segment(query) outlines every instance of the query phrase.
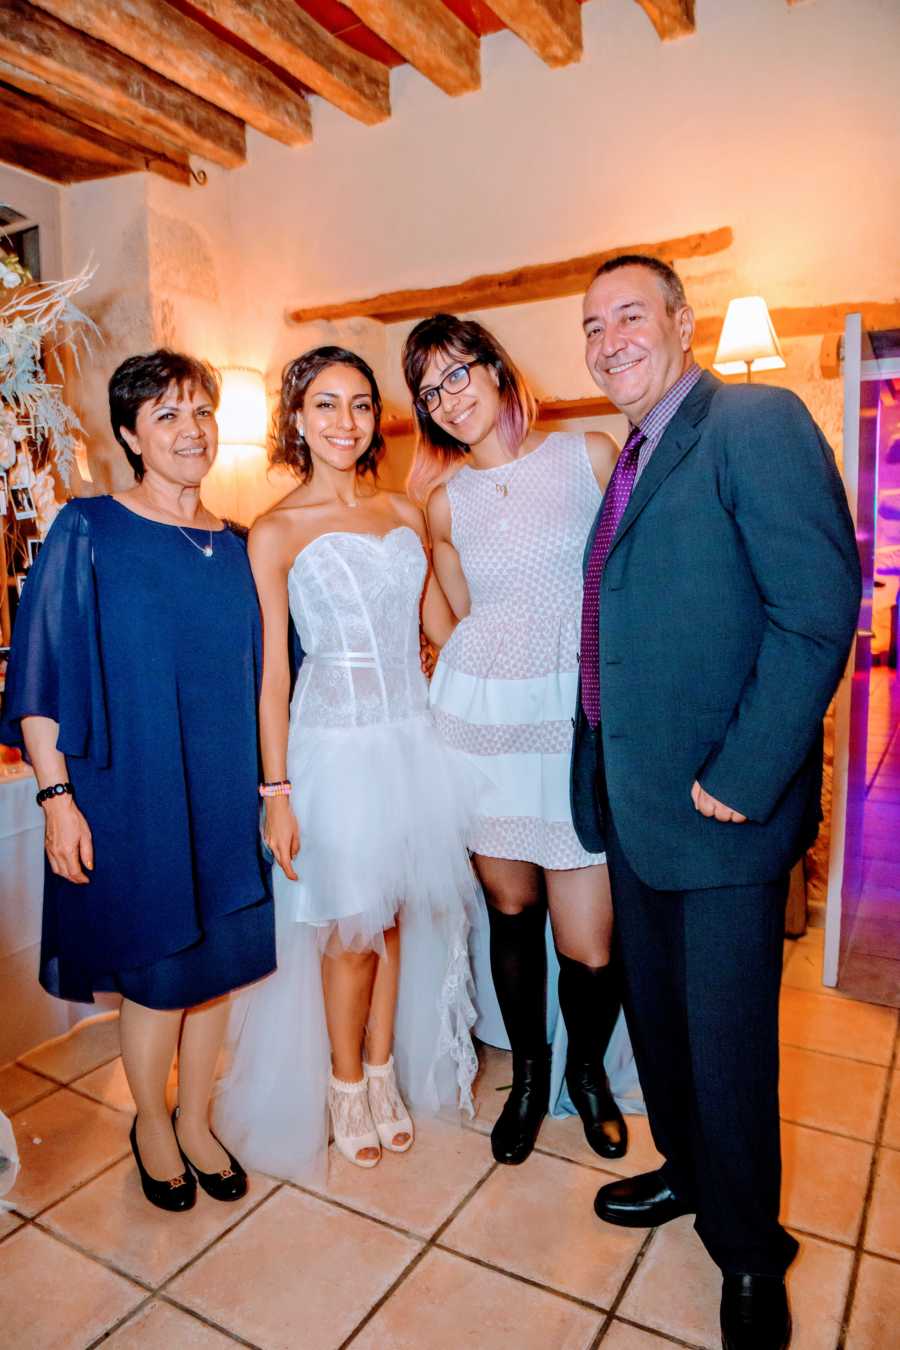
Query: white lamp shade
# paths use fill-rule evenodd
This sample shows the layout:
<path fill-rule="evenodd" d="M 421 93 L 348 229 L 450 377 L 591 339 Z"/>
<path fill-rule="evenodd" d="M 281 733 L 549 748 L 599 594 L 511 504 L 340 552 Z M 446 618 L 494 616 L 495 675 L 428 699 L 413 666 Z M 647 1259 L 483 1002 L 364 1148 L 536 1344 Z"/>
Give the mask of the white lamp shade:
<path fill-rule="evenodd" d="M 220 445 L 265 446 L 268 420 L 265 385 L 262 373 L 254 369 L 243 367 L 225 367 L 221 369 L 222 381 L 221 399 L 217 413 Z"/>
<path fill-rule="evenodd" d="M 744 374 L 749 367 L 752 372 L 785 368 L 785 363 L 765 300 L 759 296 L 750 296 L 730 300 L 714 360 L 714 369 L 723 374 Z"/>

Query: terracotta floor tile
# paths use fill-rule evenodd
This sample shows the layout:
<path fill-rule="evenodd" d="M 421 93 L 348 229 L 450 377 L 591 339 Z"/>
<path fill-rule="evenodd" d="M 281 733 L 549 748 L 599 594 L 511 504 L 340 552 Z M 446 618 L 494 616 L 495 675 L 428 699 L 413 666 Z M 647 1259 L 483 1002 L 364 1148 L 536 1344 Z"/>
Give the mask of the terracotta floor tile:
<path fill-rule="evenodd" d="M 824 929 L 810 929 L 804 937 L 793 944 L 793 949 L 784 968 L 782 980 L 784 986 L 801 989 L 832 996 L 839 995 L 839 991 L 822 984 L 822 965 L 824 949 Z"/>
<path fill-rule="evenodd" d="M 602 1341 L 602 1350 L 666 1350 L 667 1346 L 671 1350 L 672 1342 L 657 1336 L 652 1333 L 616 1320 L 614 1320 Z"/>
<path fill-rule="evenodd" d="M 565 1160 L 534 1153 L 522 1167 L 496 1169 L 441 1237 L 441 1244 L 552 1288 L 606 1308 L 610 1307 L 646 1236 L 646 1232 L 605 1225 L 594 1216 L 593 1203 L 599 1182 L 613 1178 Z"/>
<path fill-rule="evenodd" d="M 509 1089 L 512 1073 L 510 1053 L 483 1044 L 479 1051 L 480 1068 L 474 1089 L 474 1094 L 477 1107 L 477 1114 L 470 1128 L 489 1133 L 501 1111 Z"/>
<path fill-rule="evenodd" d="M 892 1076 L 892 1080 L 888 1108 L 883 1131 L 882 1144 L 893 1148 L 900 1149 L 900 1070 L 895 1070 Z"/>
<path fill-rule="evenodd" d="M 134 1163 L 129 1157 L 42 1215 L 42 1222 L 86 1251 L 147 1284 L 158 1287 L 272 1190 L 272 1180 L 252 1175 L 247 1196 L 234 1203 L 216 1202 L 200 1190 L 193 1210 L 172 1216 L 149 1204 L 142 1192 Z"/>
<path fill-rule="evenodd" d="M 108 1063 L 73 1081 L 70 1085 L 73 1089 L 104 1103 L 110 1107 L 133 1115 L 135 1111 L 134 1101 L 125 1074 L 121 1058 L 118 1057 Z M 177 1067 L 173 1064 L 167 1085 L 166 1095 L 169 1106 L 174 1107 L 177 1097 Z"/>
<path fill-rule="evenodd" d="M 841 1242 L 856 1243 L 871 1163 L 872 1145 L 796 1125 L 784 1123 L 782 1128 L 783 1181 L 782 1188 L 782 1222 L 793 1227 Z"/>
<path fill-rule="evenodd" d="M 900 1261 L 900 1152 L 890 1149 L 881 1148 L 878 1154 L 874 1189 L 869 1211 L 863 1246 L 868 1250 Z"/>
<path fill-rule="evenodd" d="M 720 1275 L 693 1230 L 693 1219 L 688 1215 L 669 1223 L 657 1231 L 618 1310 L 622 1316 L 648 1327 L 714 1350 L 719 1350 L 721 1339 L 719 1328 Z"/>
<path fill-rule="evenodd" d="M 0 1109 L 9 1116 L 57 1090 L 57 1084 L 29 1071 L 18 1064 L 13 1063 L 0 1070 Z"/>
<path fill-rule="evenodd" d="M 290 1188 L 283 1188 L 167 1287 L 167 1295 L 223 1327 L 268 1350 L 331 1350 L 340 1345 L 416 1254 L 421 1244 L 367 1219 Z"/>
<path fill-rule="evenodd" d="M 85 1181 L 129 1151 L 128 1136 L 130 1122 L 124 1115 L 63 1089 L 20 1112 L 12 1119 L 20 1155 L 21 1169 L 15 1188 L 7 1198 L 23 1213 L 32 1215 L 68 1194 Z"/>
<path fill-rule="evenodd" d="M 48 1042 L 22 1057 L 20 1062 L 26 1067 L 31 1067 L 63 1083 L 68 1083 L 117 1056 L 119 1052 L 118 1012 L 107 1012 L 77 1024 L 66 1034 Z"/>
<path fill-rule="evenodd" d="M 719 1350 L 721 1343 L 719 1323 L 721 1277 L 693 1230 L 691 1217 L 684 1217 L 658 1230 L 619 1309 L 621 1316 L 712 1350 Z M 794 1323 L 792 1350 L 835 1350 L 853 1259 L 852 1251 L 800 1234 L 801 1249 L 787 1276 Z"/>
<path fill-rule="evenodd" d="M 885 1350 L 896 1343 L 897 1328 L 900 1324 L 900 1265 L 875 1256 L 864 1254 L 861 1260 L 852 1307 L 848 1333 L 845 1345 L 847 1350 Z"/>
<path fill-rule="evenodd" d="M 587 1143 L 580 1119 L 575 1116 L 559 1119 L 549 1117 L 543 1122 L 538 1149 L 622 1176 L 630 1176 L 657 1168 L 662 1160 L 654 1145 L 647 1116 L 629 1115 L 625 1117 L 629 1138 L 628 1152 L 622 1159 L 605 1159 L 596 1154 Z"/>
<path fill-rule="evenodd" d="M 780 1087 L 781 1115 L 786 1120 L 864 1139 L 874 1141 L 880 1115 L 887 1071 L 884 1067 L 784 1045 L 781 1049 L 781 1078 Z"/>
<path fill-rule="evenodd" d="M 889 1009 L 784 986 L 781 996 L 781 1039 L 784 1043 L 884 1065 L 889 1065 L 896 1026 L 896 1013 Z"/>
<path fill-rule="evenodd" d="M 29 1225 L 0 1245 L 0 1325 L 3 1329 L 3 1343 L 18 1350 L 71 1350 L 88 1345 L 146 1298 L 143 1290 Z"/>
<path fill-rule="evenodd" d="M 13 1213 L 6 1210 L 0 1209 L 0 1240 L 6 1237 L 22 1225 L 23 1220 Z"/>
<path fill-rule="evenodd" d="M 233 1349 L 235 1342 L 229 1337 L 200 1321 L 192 1315 L 163 1302 L 153 1300 L 103 1343 L 105 1350 L 226 1350 Z"/>
<path fill-rule="evenodd" d="M 787 1281 L 794 1328 L 791 1344 L 792 1350 L 835 1350 L 838 1342 L 853 1261 L 853 1251 L 798 1233 L 800 1250 L 788 1273 Z"/>
<path fill-rule="evenodd" d="M 448 1253 L 432 1250 L 399 1286 L 352 1343 L 352 1350 L 458 1350 L 464 1346 L 477 1350 L 588 1350 L 600 1326 L 602 1316 L 554 1295 L 517 1282 L 503 1274 L 480 1267 Z"/>
<path fill-rule="evenodd" d="M 360 1212 L 374 1216 L 425 1237 L 429 1236 L 443 1223 L 474 1185 L 493 1165 L 489 1144 L 480 1134 L 443 1121 L 422 1119 L 416 1122 L 416 1139 L 409 1153 L 398 1155 L 385 1151 L 380 1162 L 374 1169 L 360 1169 L 343 1159 L 333 1147 L 330 1152 L 328 1182 L 321 1192 L 326 1198 L 335 1199 Z"/>

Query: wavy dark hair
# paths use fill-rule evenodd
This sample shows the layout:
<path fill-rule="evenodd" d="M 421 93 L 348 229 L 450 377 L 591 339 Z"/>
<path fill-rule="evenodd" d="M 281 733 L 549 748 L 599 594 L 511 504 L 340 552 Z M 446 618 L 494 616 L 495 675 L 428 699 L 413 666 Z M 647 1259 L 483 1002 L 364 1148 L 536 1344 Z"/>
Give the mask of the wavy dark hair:
<path fill-rule="evenodd" d="M 357 476 L 369 474 L 375 479 L 380 461 L 384 455 L 385 445 L 381 429 L 382 400 L 373 370 L 363 358 L 348 349 L 336 346 L 320 346 L 304 353 L 287 364 L 284 368 L 278 408 L 275 415 L 269 456 L 271 465 L 286 465 L 304 485 L 313 477 L 313 464 L 309 446 L 297 426 L 297 414 L 302 411 L 306 392 L 310 384 L 323 370 L 333 365 L 348 366 L 360 372 L 369 383 L 374 415 L 374 432 L 371 444 L 355 465 Z"/>
<path fill-rule="evenodd" d="M 523 376 L 501 343 L 477 321 L 460 319 L 448 313 L 438 313 L 417 324 L 406 338 L 402 356 L 404 375 L 412 399 L 417 428 L 417 446 L 406 488 L 412 499 L 422 506 L 435 487 L 451 476 L 469 447 L 446 432 L 416 403 L 422 379 L 430 361 L 438 354 L 463 362 L 478 361 L 492 368 L 497 376 L 500 404 L 497 423 L 500 436 L 510 451 L 517 451 L 533 426 L 536 413 L 535 400 Z"/>
<path fill-rule="evenodd" d="M 143 479 L 145 471 L 142 456 L 131 450 L 121 433 L 122 427 L 134 434 L 139 410 L 147 402 L 158 403 L 172 384 L 176 385 L 180 396 L 185 387 L 201 387 L 215 410 L 220 402 L 221 380 L 218 371 L 206 361 L 165 348 L 161 348 L 152 352 L 133 356 L 121 363 L 112 374 L 108 387 L 110 419 L 114 436 L 122 448 L 138 482 Z"/>

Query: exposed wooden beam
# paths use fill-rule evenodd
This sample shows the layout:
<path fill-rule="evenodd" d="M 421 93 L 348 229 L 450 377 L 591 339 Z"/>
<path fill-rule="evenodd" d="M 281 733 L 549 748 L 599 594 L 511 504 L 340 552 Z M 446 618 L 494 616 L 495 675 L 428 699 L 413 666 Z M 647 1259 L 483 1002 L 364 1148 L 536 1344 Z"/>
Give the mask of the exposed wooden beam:
<path fill-rule="evenodd" d="M 478 89 L 480 85 L 480 45 L 478 37 L 439 0 L 347 0 L 348 7 L 373 31 L 404 56 L 408 62 L 449 95 L 458 95 Z"/>
<path fill-rule="evenodd" d="M 204 157 L 224 167 L 235 167 L 245 161 L 244 123 L 110 47 L 79 32 L 22 0 L 2 0 L 0 7 L 0 55 L 12 68 L 50 84 L 73 101 L 65 110 L 112 132 L 119 120 L 134 125 L 141 140 L 163 152 L 165 146 Z M 22 80 L 6 75 L 9 82 L 23 88 Z"/>
<path fill-rule="evenodd" d="M 311 120 L 307 98 L 291 89 L 264 66 L 208 32 L 203 26 L 160 0 L 120 0 L 105 5 L 93 0 L 34 0 L 38 7 L 158 72 L 166 78 L 249 123 L 262 132 L 290 146 L 305 144 L 311 139 Z"/>
<path fill-rule="evenodd" d="M 773 325 L 779 338 L 813 337 L 842 332 L 846 316 L 851 313 L 861 312 L 865 328 L 872 330 L 900 328 L 900 298 L 891 302 L 860 301 L 835 303 L 821 306 L 773 308 L 770 312 Z M 694 344 L 698 349 L 714 347 L 718 341 L 724 320 L 724 316 L 707 316 L 697 320 Z"/>
<path fill-rule="evenodd" d="M 661 40 L 669 40 L 691 35 L 695 30 L 695 0 L 635 0 L 649 17 Z"/>
<path fill-rule="evenodd" d="M 294 323 L 364 316 L 388 322 L 417 318 L 437 311 L 462 312 L 512 305 L 579 294 L 587 288 L 595 271 L 604 261 L 625 253 L 639 252 L 670 261 L 718 253 L 728 248 L 734 236 L 729 226 L 719 229 L 654 243 L 632 244 L 559 262 L 525 266 L 505 272 L 477 276 L 459 283 L 418 290 L 399 290 L 361 299 L 298 308 L 287 313 L 287 319 Z"/>
<path fill-rule="evenodd" d="M 190 171 L 184 148 L 177 147 L 150 132 L 145 132 L 47 83 L 0 60 L 0 83 L 29 95 L 44 104 L 54 108 L 86 127 L 104 131 L 117 140 L 133 147 L 143 153 L 148 169 L 181 182 L 189 181 Z M 173 171 L 168 168 L 171 162 L 177 166 Z"/>
<path fill-rule="evenodd" d="M 144 151 L 76 121 L 58 110 L 0 84 L 0 117 L 3 127 L 3 154 L 10 143 L 23 151 L 29 147 L 39 155 L 43 152 L 50 156 L 71 157 L 77 177 L 99 177 L 111 173 L 142 171 L 151 167 L 182 183 L 190 183 L 190 168 L 186 162 L 155 161 Z M 58 181 L 73 181 L 72 177 L 64 177 Z M 93 165 L 93 175 L 86 171 Z"/>
<path fill-rule="evenodd" d="M 490 9 L 549 66 L 556 67 L 579 61 L 583 48 L 582 41 L 581 8 L 578 0 L 491 0 Z"/>
<path fill-rule="evenodd" d="M 367 124 L 376 124 L 390 116 L 389 70 L 384 66 L 333 37 L 292 0 L 190 0 L 193 7 L 263 54 L 310 88 L 350 115 Z"/>

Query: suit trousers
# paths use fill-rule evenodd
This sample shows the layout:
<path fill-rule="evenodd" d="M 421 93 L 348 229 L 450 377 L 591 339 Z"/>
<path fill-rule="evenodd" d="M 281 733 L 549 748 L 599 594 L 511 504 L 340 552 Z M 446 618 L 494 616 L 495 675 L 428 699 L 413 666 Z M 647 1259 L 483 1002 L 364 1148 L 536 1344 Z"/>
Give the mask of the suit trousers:
<path fill-rule="evenodd" d="M 606 811 L 607 845 L 617 939 L 624 969 L 624 1005 L 654 1141 L 665 1160 L 663 1171 L 670 1188 L 695 1208 L 697 1232 L 715 1263 L 725 1272 L 782 1276 L 797 1250 L 797 1243 L 779 1224 L 781 1169 L 778 1091 L 778 1009 L 788 877 L 764 884 L 683 891 L 656 891 L 643 883 L 628 863 L 615 830 L 614 811 Z M 740 825 L 722 823 L 721 829 L 741 829 Z"/>

